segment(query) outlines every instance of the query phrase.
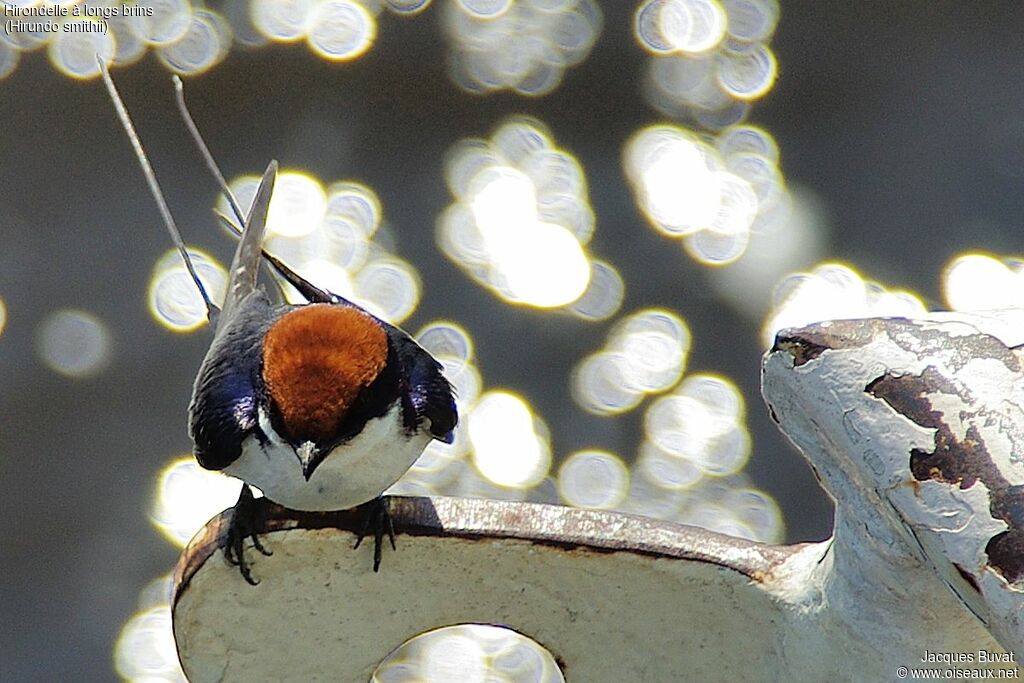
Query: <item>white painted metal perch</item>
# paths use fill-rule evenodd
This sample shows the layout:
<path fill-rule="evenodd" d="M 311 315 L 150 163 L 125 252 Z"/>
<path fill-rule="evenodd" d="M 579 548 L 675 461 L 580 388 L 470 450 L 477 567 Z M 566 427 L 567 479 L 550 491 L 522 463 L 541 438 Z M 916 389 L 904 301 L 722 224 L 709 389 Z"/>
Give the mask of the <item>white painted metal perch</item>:
<path fill-rule="evenodd" d="M 224 516 L 213 519 L 184 552 L 175 575 L 174 631 L 184 669 L 192 681 L 368 681 L 378 663 L 407 639 L 434 628 L 463 623 L 503 624 L 529 636 L 552 652 L 570 683 L 706 681 L 885 681 L 901 679 L 900 667 L 992 671 L 1000 677 L 1019 678 L 1015 662 L 981 661 L 1024 656 L 1023 596 L 1018 585 L 1024 575 L 1024 377 L 1018 344 L 1024 343 L 1024 310 L 972 316 L 939 314 L 931 322 L 890 319 L 833 322 L 783 332 L 764 361 L 764 393 L 775 420 L 808 459 L 837 504 L 835 536 L 827 542 L 783 547 L 761 545 L 652 519 L 542 505 L 448 498 L 390 498 L 389 505 L 398 533 L 398 552 L 386 552 L 381 573 L 370 571 L 369 548 L 351 549 L 362 520 L 352 513 L 295 513 L 262 501 L 264 539 L 273 557 L 250 553 L 259 586 L 246 585 L 218 552 Z"/>
<path fill-rule="evenodd" d="M 836 502 L 836 542 L 846 539 L 865 576 L 878 586 L 917 604 L 936 601 L 939 590 L 978 618 L 1019 662 L 1024 653 L 1024 468 L 1024 366 L 1024 310 L 1013 310 L 979 314 L 935 314 L 932 320 L 877 319 L 833 322 L 780 333 L 764 364 L 764 393 L 775 420 L 807 457 Z M 960 647 L 969 649 L 975 644 L 964 635 Z"/>

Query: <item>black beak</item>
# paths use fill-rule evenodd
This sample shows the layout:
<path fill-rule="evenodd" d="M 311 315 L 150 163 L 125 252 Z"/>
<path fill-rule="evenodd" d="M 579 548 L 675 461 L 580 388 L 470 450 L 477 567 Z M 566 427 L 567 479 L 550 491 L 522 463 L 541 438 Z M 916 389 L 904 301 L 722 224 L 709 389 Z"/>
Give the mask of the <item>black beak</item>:
<path fill-rule="evenodd" d="M 307 482 L 322 461 L 324 455 L 319 447 L 311 441 L 307 441 L 300 445 L 295 451 L 302 469 L 303 476 Z"/>

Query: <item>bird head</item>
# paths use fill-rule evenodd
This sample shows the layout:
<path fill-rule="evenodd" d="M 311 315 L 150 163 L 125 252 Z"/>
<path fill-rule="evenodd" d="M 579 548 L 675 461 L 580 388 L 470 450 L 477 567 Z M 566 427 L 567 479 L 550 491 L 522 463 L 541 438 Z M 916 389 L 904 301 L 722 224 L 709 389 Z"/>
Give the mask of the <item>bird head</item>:
<path fill-rule="evenodd" d="M 310 304 L 292 310 L 282 316 L 268 329 L 263 342 L 262 376 L 277 428 L 295 449 L 304 477 L 308 480 L 341 435 L 345 419 L 362 391 L 375 381 L 388 362 L 388 337 L 381 324 L 366 312 L 353 306 L 330 304 Z"/>

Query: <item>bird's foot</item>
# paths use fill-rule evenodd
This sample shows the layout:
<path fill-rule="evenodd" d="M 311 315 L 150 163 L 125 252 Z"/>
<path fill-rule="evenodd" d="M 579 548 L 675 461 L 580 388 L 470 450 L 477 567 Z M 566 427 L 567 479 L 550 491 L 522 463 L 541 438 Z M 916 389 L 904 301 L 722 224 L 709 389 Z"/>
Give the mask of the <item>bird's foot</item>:
<path fill-rule="evenodd" d="M 225 557 L 230 564 L 238 567 L 243 578 L 251 585 L 256 585 L 260 582 L 252 577 L 250 567 L 244 556 L 244 543 L 247 538 L 251 538 L 254 548 L 265 556 L 269 556 L 273 553 L 262 544 L 256 532 L 257 524 L 257 509 L 251 489 L 247 484 L 243 484 L 238 500 L 233 509 L 231 518 L 223 548 Z"/>
<path fill-rule="evenodd" d="M 382 495 L 358 507 L 364 514 L 363 527 L 354 545 L 354 549 L 359 547 L 363 539 L 372 527 L 375 541 L 373 570 L 378 573 L 381 563 L 384 531 L 386 530 L 392 549 L 396 550 L 395 536 L 393 524 L 388 507 Z"/>

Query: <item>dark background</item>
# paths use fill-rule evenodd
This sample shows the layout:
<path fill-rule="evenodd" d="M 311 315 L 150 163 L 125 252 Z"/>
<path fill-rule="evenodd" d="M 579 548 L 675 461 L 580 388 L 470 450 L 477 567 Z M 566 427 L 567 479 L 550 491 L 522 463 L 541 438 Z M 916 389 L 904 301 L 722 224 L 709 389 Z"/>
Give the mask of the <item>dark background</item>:
<path fill-rule="evenodd" d="M 9 309 L 0 354 L 0 680 L 111 680 L 111 646 L 144 584 L 172 567 L 177 553 L 147 521 L 156 474 L 169 457 L 189 451 L 184 419 L 192 378 L 208 342 L 207 334 L 174 335 L 152 322 L 144 299 L 153 262 L 170 245 L 100 82 L 74 82 L 52 70 L 43 54 L 29 54 L 0 87 L 0 294 Z M 603 1 L 604 30 L 586 62 L 568 71 L 560 89 L 538 101 L 507 94 L 477 97 L 459 91 L 446 76 L 438 6 L 411 20 L 381 14 L 377 43 L 363 59 L 345 65 L 327 65 L 300 46 L 235 51 L 212 71 L 187 83 L 192 110 L 228 177 L 261 169 L 271 157 L 329 179 L 360 178 L 379 193 L 400 254 L 419 268 L 423 299 L 408 328 L 442 316 L 463 322 L 476 338 L 479 365 L 487 384 L 522 391 L 551 426 L 555 456 L 592 444 L 630 455 L 638 442 L 641 410 L 617 421 L 587 416 L 572 403 L 565 378 L 574 361 L 602 345 L 609 323 L 588 324 L 498 303 L 440 255 L 434 243 L 434 219 L 450 201 L 442 173 L 445 150 L 462 137 L 488 135 L 508 113 L 530 113 L 548 124 L 560 146 L 576 154 L 587 174 L 597 225 L 590 252 L 617 265 L 627 282 L 623 312 L 657 304 L 682 312 L 695 335 L 688 370 L 720 372 L 735 380 L 745 392 L 754 447 L 747 473 L 779 502 L 785 515 L 788 542 L 825 539 L 830 530 L 831 510 L 803 459 L 775 432 L 758 397 L 759 325 L 726 308 L 707 284 L 707 272 L 645 225 L 622 174 L 621 146 L 636 129 L 662 119 L 640 96 L 645 54 L 632 39 L 633 2 Z M 888 285 L 913 289 L 937 306 L 942 265 L 967 248 L 1017 254 L 1024 207 L 1024 5 L 1016 2 L 830 2 L 787 0 L 772 44 L 781 68 L 778 82 L 749 118 L 776 136 L 787 181 L 811 188 L 823 201 L 830 229 L 827 254 Z M 168 73 L 151 57 L 115 74 L 186 239 L 228 259 L 231 247 L 208 216 L 216 193 L 176 115 Z M 84 308 L 104 320 L 113 336 L 113 360 L 105 372 L 87 381 L 63 378 L 42 365 L 34 351 L 37 327 L 56 308 Z"/>

